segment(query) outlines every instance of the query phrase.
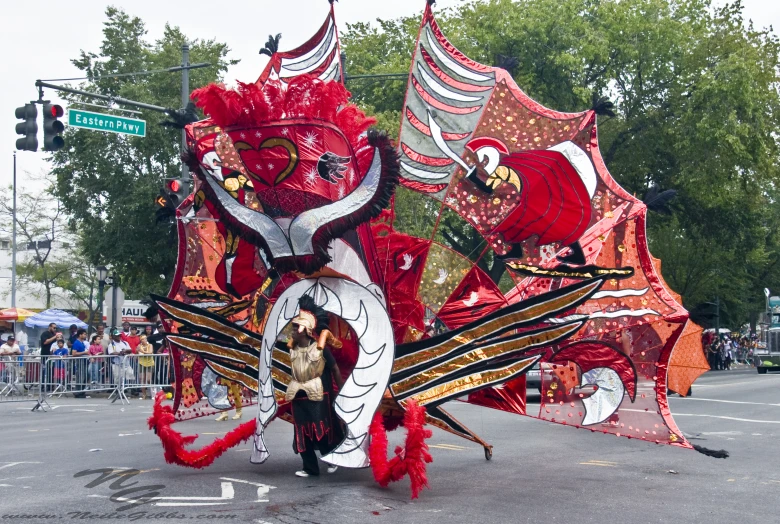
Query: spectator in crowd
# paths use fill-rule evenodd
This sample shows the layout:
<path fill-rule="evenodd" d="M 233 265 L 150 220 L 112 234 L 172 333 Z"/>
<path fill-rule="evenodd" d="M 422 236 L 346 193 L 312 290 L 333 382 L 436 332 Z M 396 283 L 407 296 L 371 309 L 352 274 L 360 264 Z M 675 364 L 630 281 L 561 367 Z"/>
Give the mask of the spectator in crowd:
<path fill-rule="evenodd" d="M 123 337 L 129 335 L 130 333 L 131 327 L 130 323 L 126 321 L 122 323 L 122 333 Z"/>
<path fill-rule="evenodd" d="M 134 355 L 138 346 L 140 342 L 140 338 L 138 334 L 136 326 L 131 326 L 129 334 L 122 333 L 121 339 L 129 345 L 131 349 Z"/>
<path fill-rule="evenodd" d="M 78 326 L 75 324 L 71 324 L 69 329 L 69 333 L 67 343 L 69 349 L 72 349 L 73 343 L 78 337 L 77 332 L 78 334 Z"/>
<path fill-rule="evenodd" d="M 98 356 L 104 354 L 104 349 L 101 344 L 101 338 L 99 334 L 93 334 L 88 350 L 90 358 L 89 361 L 89 375 L 91 387 L 95 388 L 97 383 L 102 383 L 101 376 L 101 369 L 102 359 L 96 358 Z"/>
<path fill-rule="evenodd" d="M 9 384 L 16 382 L 16 365 L 12 363 L 15 355 L 21 355 L 21 350 L 19 346 L 16 342 L 14 336 L 9 336 L 5 342 L 0 347 L 0 381 Z"/>
<path fill-rule="evenodd" d="M 111 341 L 108 346 L 107 354 L 112 355 L 111 362 L 113 380 L 115 385 L 120 385 L 123 376 L 128 379 L 132 378 L 132 370 L 126 362 L 124 356 L 133 353 L 129 345 L 121 339 L 121 333 L 117 328 L 111 331 Z"/>
<path fill-rule="evenodd" d="M 151 384 L 153 371 L 155 364 L 153 354 L 153 347 L 148 341 L 146 335 L 141 335 L 139 344 L 137 346 L 139 376 L 139 384 Z M 146 399 L 143 386 L 141 389 L 141 399 Z M 145 389 L 150 390 L 150 398 L 153 394 L 148 385 Z"/>
<path fill-rule="evenodd" d="M 96 330 L 96 335 L 98 336 L 98 340 L 100 344 L 103 349 L 103 353 L 105 354 L 107 350 L 109 342 L 111 340 L 109 335 L 104 328 L 106 327 L 104 323 L 99 323 Z"/>
<path fill-rule="evenodd" d="M 73 367 L 75 387 L 80 391 L 84 389 L 87 381 L 87 363 L 86 359 L 89 355 L 87 345 L 86 347 L 87 330 L 82 328 L 77 328 L 76 337 L 71 344 L 71 357 L 79 359 L 74 362 Z M 74 393 L 74 397 L 78 398 L 82 398 L 86 395 L 83 393 Z"/>
<path fill-rule="evenodd" d="M 51 353 L 56 359 L 52 365 L 53 371 L 53 378 L 54 382 L 64 389 L 65 388 L 66 364 L 63 359 L 66 358 L 69 352 L 61 333 L 52 347 Z"/>
<path fill-rule="evenodd" d="M 51 348 L 54 343 L 56 339 L 57 333 L 57 325 L 54 323 L 50 323 L 47 330 L 43 332 L 40 338 L 40 352 L 41 356 L 47 356 L 51 355 Z"/>
<path fill-rule="evenodd" d="M 16 335 L 16 340 L 19 345 L 22 354 L 27 352 L 28 341 L 28 337 L 26 332 L 23 328 L 23 323 Z"/>
<path fill-rule="evenodd" d="M 143 335 L 144 335 L 148 338 L 154 334 L 154 329 L 152 325 L 146 325 L 144 326 Z"/>

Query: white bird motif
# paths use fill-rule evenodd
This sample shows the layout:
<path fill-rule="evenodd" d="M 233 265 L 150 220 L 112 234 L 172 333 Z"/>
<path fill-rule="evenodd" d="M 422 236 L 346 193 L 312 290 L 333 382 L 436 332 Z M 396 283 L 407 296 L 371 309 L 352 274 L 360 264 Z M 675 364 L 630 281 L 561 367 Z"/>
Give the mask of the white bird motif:
<path fill-rule="evenodd" d="M 413 256 L 407 253 L 403 255 L 403 258 L 404 262 L 400 267 L 400 269 L 405 271 L 410 269 L 413 261 Z"/>
<path fill-rule="evenodd" d="M 469 298 L 462 301 L 465 306 L 469 307 L 473 306 L 477 303 L 478 299 L 478 294 L 476 291 L 472 291 L 470 294 Z"/>
<path fill-rule="evenodd" d="M 447 278 L 449 274 L 445 269 L 441 268 L 437 271 L 439 272 L 439 276 L 437 279 L 433 280 L 434 283 L 439 284 L 443 284 L 444 282 Z"/>

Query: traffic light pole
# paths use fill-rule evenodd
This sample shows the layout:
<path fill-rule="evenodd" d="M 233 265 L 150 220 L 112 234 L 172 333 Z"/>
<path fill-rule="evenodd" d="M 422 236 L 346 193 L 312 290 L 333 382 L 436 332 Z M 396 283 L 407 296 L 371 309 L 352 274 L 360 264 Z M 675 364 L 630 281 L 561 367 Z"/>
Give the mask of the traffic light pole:
<path fill-rule="evenodd" d="M 113 97 L 89 92 L 49 83 L 37 80 L 35 84 L 39 89 L 39 102 L 43 102 L 43 92 L 42 88 L 49 88 L 57 91 L 80 95 L 84 96 L 121 104 L 164 113 L 168 113 L 171 109 L 144 103 L 118 97 Z"/>
<path fill-rule="evenodd" d="M 189 102 L 190 91 L 189 90 L 189 45 L 186 43 L 182 45 L 182 60 L 181 95 L 181 102 L 182 108 L 186 108 Z M 185 196 L 189 195 L 190 189 L 190 173 L 188 167 L 185 162 L 181 162 L 181 178 L 184 186 Z M 182 151 L 186 151 L 186 131 L 182 128 Z"/>
<path fill-rule="evenodd" d="M 11 307 L 16 307 L 16 275 L 17 271 L 16 264 L 16 255 L 17 251 L 16 240 L 17 222 L 16 217 L 17 189 L 16 185 L 17 181 L 16 172 L 17 168 L 16 155 L 16 151 L 14 151 L 13 174 L 13 198 L 12 221 L 12 265 L 11 288 Z"/>

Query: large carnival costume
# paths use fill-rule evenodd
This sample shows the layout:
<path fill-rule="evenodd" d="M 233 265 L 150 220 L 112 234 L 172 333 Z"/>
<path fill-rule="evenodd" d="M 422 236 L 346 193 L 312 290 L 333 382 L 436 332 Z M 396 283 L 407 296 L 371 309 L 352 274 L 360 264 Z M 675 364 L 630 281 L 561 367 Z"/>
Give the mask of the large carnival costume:
<path fill-rule="evenodd" d="M 706 368 L 696 358 L 696 344 L 675 345 L 689 331 L 688 314 L 664 283 L 647 248 L 645 233 L 647 205 L 624 191 L 611 177 L 599 153 L 595 110 L 559 114 L 527 98 L 506 71 L 476 63 L 455 49 L 441 32 L 428 3 L 414 52 L 397 148 L 382 134 L 368 130 L 373 121 L 347 102 L 332 4 L 324 25 L 305 45 L 287 53 L 268 47 L 271 60 L 257 82 L 230 89 L 212 84 L 192 94 L 209 118 L 187 126 L 188 160 L 196 180 L 195 193 L 179 207 L 179 257 L 175 281 L 168 297 L 155 297 L 168 329 L 179 386 L 173 407 L 157 405 L 149 424 L 156 427 L 169 462 L 198 467 L 207 466 L 226 449 L 253 436 L 252 462 L 262 463 L 270 456 L 263 430 L 275 417 L 297 424 L 295 402 L 302 390 L 309 399 L 319 398 L 320 386 L 297 365 L 311 352 L 276 342 L 291 320 L 302 317 L 300 299 L 327 312 L 328 332 L 343 345 L 332 353 L 346 380 L 331 404 L 343 437 L 324 450 L 323 460 L 335 466 L 370 467 L 383 486 L 409 473 L 414 497 L 425 484 L 427 423 L 483 445 L 488 459 L 492 447 L 446 411 L 442 405 L 458 398 L 477 404 L 616 435 L 692 448 L 673 421 L 666 399 L 667 378 L 674 372 L 676 391 L 684 391 Z M 200 451 L 185 448 L 196 439 L 173 431 L 171 423 L 230 408 L 215 376 L 238 382 L 257 394 L 258 416 Z M 526 412 L 524 373 L 538 362 L 544 367 L 540 412 Z M 412 201 L 426 232 L 411 236 L 391 199 Z M 406 426 L 406 447 L 388 461 L 385 429 Z M 452 231 L 472 231 L 480 241 L 466 247 Z M 197 393 L 185 398 L 183 386 Z"/>

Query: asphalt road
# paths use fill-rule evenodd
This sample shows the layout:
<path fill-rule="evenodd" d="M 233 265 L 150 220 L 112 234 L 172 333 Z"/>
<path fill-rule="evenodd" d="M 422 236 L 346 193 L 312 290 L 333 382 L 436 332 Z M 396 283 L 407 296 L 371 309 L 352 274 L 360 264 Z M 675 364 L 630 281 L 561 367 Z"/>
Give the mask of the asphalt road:
<path fill-rule="evenodd" d="M 691 399 L 669 399 L 679 427 L 698 445 L 731 451 L 731 458 L 720 461 L 692 451 L 584 431 L 456 402 L 447 405 L 451 412 L 494 445 L 493 461 L 485 461 L 481 447 L 436 430 L 430 442 L 434 461 L 427 469 L 431 487 L 411 502 L 407 480 L 383 489 L 374 483 L 369 470 L 345 471 L 306 480 L 292 476 L 301 463 L 291 450 L 292 427 L 281 421 L 270 424 L 267 441 L 273 455 L 264 466 L 249 464 L 249 444 L 233 449 L 206 470 L 191 470 L 165 464 L 158 439 L 144 426 L 151 409 L 150 401 L 134 401 L 128 406 L 112 405 L 103 399 L 60 399 L 48 413 L 30 412 L 30 405 L 0 403 L 0 522 L 112 521 L 169 522 L 180 520 L 214 520 L 262 523 L 411 523 L 632 522 L 730 523 L 776 522 L 780 489 L 780 375 L 759 375 L 753 370 L 708 373 L 695 384 Z M 127 502 L 111 501 L 114 479 L 97 484 L 98 474 L 76 476 L 79 472 L 104 468 L 111 470 L 136 469 L 142 472 L 125 480 L 124 486 L 138 480 L 139 495 L 157 490 L 160 498 L 151 503 L 118 512 Z M 217 437 L 235 424 L 201 420 L 178 424 L 183 430 L 200 433 L 203 441 Z M 402 432 L 391 433 L 391 447 L 403 437 Z"/>

